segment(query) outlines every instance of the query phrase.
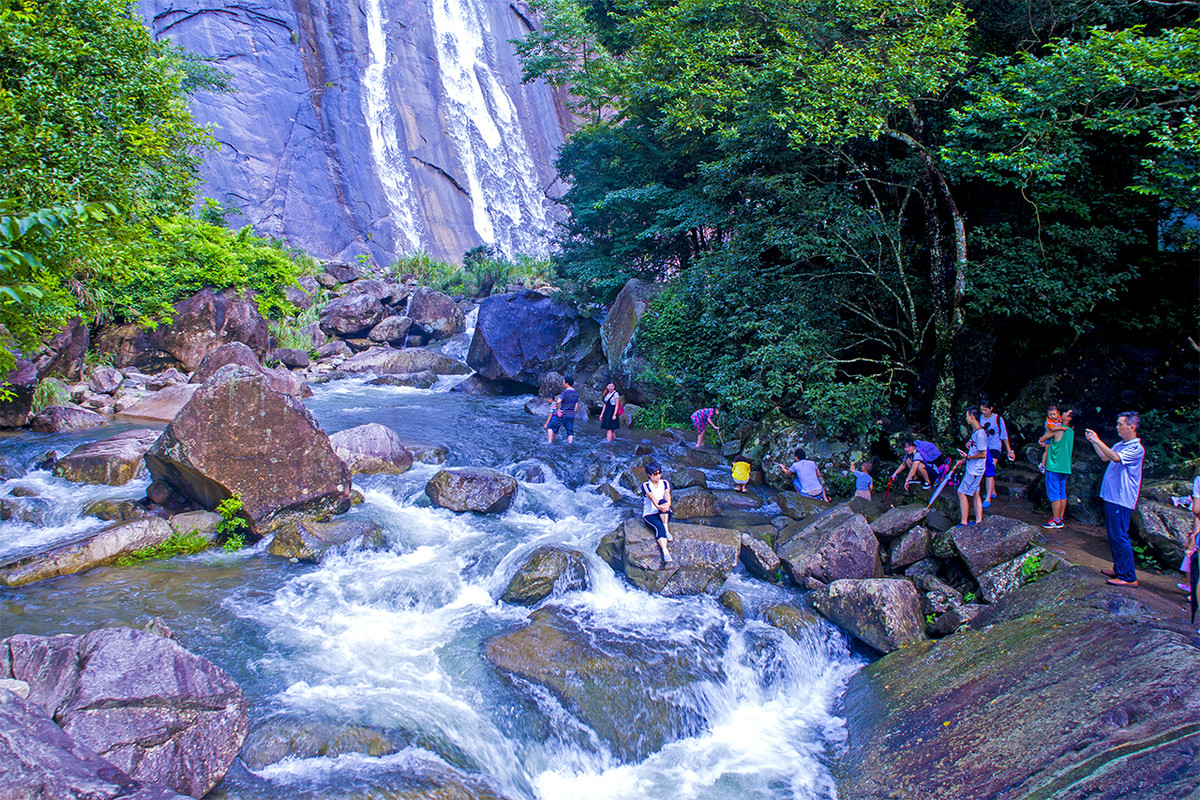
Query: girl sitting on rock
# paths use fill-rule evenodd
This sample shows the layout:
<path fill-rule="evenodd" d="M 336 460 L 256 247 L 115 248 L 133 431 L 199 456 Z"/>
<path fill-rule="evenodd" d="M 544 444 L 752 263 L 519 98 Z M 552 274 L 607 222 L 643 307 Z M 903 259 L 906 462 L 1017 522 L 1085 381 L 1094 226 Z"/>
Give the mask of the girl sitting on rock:
<path fill-rule="evenodd" d="M 643 510 L 643 520 L 655 533 L 656 542 L 661 549 L 664 564 L 669 564 L 673 560 L 667 544 L 672 538 L 667 526 L 673 514 L 671 510 L 672 503 L 670 482 L 663 479 L 661 466 L 657 462 L 651 461 L 646 464 L 647 481 L 641 485 L 644 497 Z"/>

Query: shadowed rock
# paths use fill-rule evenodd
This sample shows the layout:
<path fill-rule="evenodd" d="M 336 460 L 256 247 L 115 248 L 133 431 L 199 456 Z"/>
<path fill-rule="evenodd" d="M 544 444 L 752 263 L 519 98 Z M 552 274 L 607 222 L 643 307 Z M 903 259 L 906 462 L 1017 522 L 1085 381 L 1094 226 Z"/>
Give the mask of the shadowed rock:
<path fill-rule="evenodd" d="M 37 370 L 38 378 L 57 377 L 69 382 L 76 382 L 82 379 L 85 368 L 85 357 L 91 344 L 90 328 L 77 318 L 69 322 L 51 337 L 43 350 L 32 357 Z"/>
<path fill-rule="evenodd" d="M 111 367 L 98 367 L 93 372 L 88 384 L 91 391 L 102 394 L 113 394 L 124 381 L 124 375 L 118 370 Z"/>
<path fill-rule="evenodd" d="M 630 583 L 648 592 L 668 596 L 699 594 L 717 594 L 737 562 L 741 546 L 741 532 L 731 529 L 673 523 L 669 527 L 674 539 L 669 546 L 674 561 L 665 565 L 651 529 L 639 518 L 626 521 L 617 531 L 621 537 L 622 569 Z"/>
<path fill-rule="evenodd" d="M 465 317 L 463 311 L 447 294 L 422 286 L 412 296 L 408 306 L 407 315 L 411 320 L 413 328 L 419 331 L 423 339 L 436 341 L 446 339 L 465 330 Z"/>
<path fill-rule="evenodd" d="M 810 498 L 793 491 L 780 491 L 776 497 L 776 502 L 779 506 L 782 514 L 793 519 L 802 520 L 828 510 L 831 506 L 820 499 Z"/>
<path fill-rule="evenodd" d="M 521 605 L 535 605 L 556 592 L 560 593 L 588 589 L 588 583 L 586 566 L 582 554 L 569 549 L 552 546 L 543 546 L 534 551 L 511 579 L 501 598 L 505 602 Z"/>
<path fill-rule="evenodd" d="M 499 513 L 509 507 L 519 485 L 514 478 L 494 470 L 482 468 L 454 468 L 438 471 L 426 485 L 425 492 L 434 504 L 457 512 Z"/>
<path fill-rule="evenodd" d="M 85 430 L 104 425 L 107 421 L 105 417 L 92 411 L 73 406 L 51 406 L 42 410 L 30 421 L 29 426 L 33 431 L 41 433 L 59 433 Z"/>
<path fill-rule="evenodd" d="M 15 428 L 23 426 L 29 419 L 32 412 L 33 397 L 38 383 L 38 373 L 32 361 L 22 359 L 18 361 L 1 382 L 12 396 L 0 399 L 0 428 Z"/>
<path fill-rule="evenodd" d="M 876 536 L 882 539 L 891 539 L 903 534 L 917 525 L 927 517 L 931 509 L 924 505 L 914 504 L 890 509 L 869 525 Z"/>
<path fill-rule="evenodd" d="M 1176 607 L 1105 585 L 1094 571 L 1072 568 L 1055 572 L 1017 590 L 979 613 L 965 630 L 937 641 L 904 648 L 866 666 L 851 679 L 846 696 L 847 747 L 835 766 L 841 796 L 872 800 L 906 797 L 936 800 L 991 800 L 995 798 L 1188 797 L 1200 783 L 1200 694 L 1194 677 L 1200 670 L 1195 628 L 1185 626 Z"/>
<path fill-rule="evenodd" d="M 976 581 L 987 571 L 1024 553 L 1034 539 L 1040 536 L 1039 530 L 1024 522 L 1000 516 L 989 516 L 978 525 L 960 526 L 951 529 L 947 534 Z"/>
<path fill-rule="evenodd" d="M 347 465 L 353 474 L 402 474 L 412 467 L 413 457 L 393 430 L 377 423 L 369 423 L 334 433 L 329 438 L 336 453 Z"/>
<path fill-rule="evenodd" d="M 374 342 L 399 346 L 403 346 L 412 325 L 412 320 L 406 316 L 395 315 L 386 318 L 370 330 L 368 338 Z"/>
<path fill-rule="evenodd" d="M 493 381 L 504 380 L 524 384 L 532 391 L 538 387 L 541 376 L 548 371 L 568 372 L 595 367 L 601 361 L 599 327 L 595 321 L 581 315 L 573 308 L 533 291 L 494 295 L 481 302 L 475 330 L 466 362 L 483 377 Z"/>
<path fill-rule="evenodd" d="M 1186 545 L 1192 529 L 1192 514 L 1184 509 L 1148 500 L 1140 500 L 1132 516 L 1132 532 L 1143 541 L 1162 559 L 1167 563 L 1176 566 L 1180 564 L 1186 551 Z"/>
<path fill-rule="evenodd" d="M 241 342 L 234 342 L 219 347 L 207 355 L 190 379 L 190 384 L 201 384 L 210 379 L 220 369 L 231 364 L 246 367 L 267 377 L 269 385 L 276 391 L 298 398 L 311 397 L 311 391 L 302 377 L 298 375 L 293 375 L 285 369 L 273 369 L 264 367 L 251 349 Z M 303 358 L 307 366 L 307 353 Z"/>
<path fill-rule="evenodd" d="M 762 580 L 774 581 L 777 572 L 782 566 L 782 562 L 768 544 L 744 532 L 741 537 L 740 560 L 750 574 Z"/>
<path fill-rule="evenodd" d="M 889 565 L 892 570 L 899 570 L 910 565 L 929 557 L 931 535 L 929 530 L 922 526 L 917 526 L 903 535 L 893 546 L 889 556 Z"/>
<path fill-rule="evenodd" d="M 81 540 L 55 547 L 47 551 L 23 559 L 3 572 L 0 582 L 8 586 L 20 586 L 55 577 L 82 572 L 95 567 L 111 563 L 122 556 L 140 549 L 161 544 L 171 536 L 171 526 L 164 520 L 156 516 L 120 523 L 92 534 Z"/>
<path fill-rule="evenodd" d="M 197 391 L 194 397 L 171 423 L 145 457 L 152 478 L 164 481 L 209 511 L 230 496 L 238 495 L 254 530 L 278 514 L 295 511 L 316 515 L 347 510 L 350 498 L 350 472 L 312 416 L 298 399 L 274 391 L 264 375 L 232 364 L 221 369 Z"/>
<path fill-rule="evenodd" d="M 636 340 L 637 325 L 648 304 L 663 290 L 664 286 L 655 282 L 630 279 L 618 294 L 605 316 L 601 331 L 602 350 L 612 378 L 617 381 L 629 401 L 641 405 L 652 404 L 658 397 L 658 388 L 641 379 L 651 364 L 641 351 Z"/>
<path fill-rule="evenodd" d="M 918 593 L 910 581 L 899 579 L 878 579 L 852 580 L 846 579 L 833 582 L 812 592 L 809 596 L 814 608 L 824 617 L 875 649 L 885 653 L 925 639 L 924 628 Z"/>
<path fill-rule="evenodd" d="M 137 429 L 128 431 L 94 442 L 81 445 L 55 463 L 53 474 L 71 481 L 90 484 L 123 485 L 142 473 L 144 455 L 162 433 L 156 429 Z"/>
<path fill-rule="evenodd" d="M 425 389 L 431 388 L 436 384 L 438 377 L 435 373 L 429 370 L 425 370 L 420 372 L 391 375 L 382 375 L 367 382 L 371 385 L 396 386 Z"/>
<path fill-rule="evenodd" d="M 126 628 L 108 628 L 82 636 L 45 637 L 17 635 L 0 642 L 7 656 L 4 675 L 30 684 L 30 704 L 49 714 L 69 737 L 139 781 L 159 783 L 181 793 L 201 797 L 218 783 L 238 753 L 247 731 L 247 707 L 241 689 L 224 671 L 162 636 Z"/>
<path fill-rule="evenodd" d="M 1035 581 L 1058 569 L 1064 569 L 1070 566 L 1069 562 L 1059 556 L 1040 547 L 1034 547 L 1010 561 L 996 566 L 980 576 L 978 580 L 981 596 L 989 603 L 994 603 L 1021 586 Z"/>

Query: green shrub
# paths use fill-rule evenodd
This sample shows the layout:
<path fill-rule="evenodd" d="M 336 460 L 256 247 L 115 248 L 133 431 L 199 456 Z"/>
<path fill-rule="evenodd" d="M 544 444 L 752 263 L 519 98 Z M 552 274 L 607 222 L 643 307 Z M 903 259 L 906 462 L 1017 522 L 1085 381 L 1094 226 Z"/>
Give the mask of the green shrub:
<path fill-rule="evenodd" d="M 855 491 L 855 481 L 853 476 L 830 475 L 832 476 L 825 476 L 826 487 L 829 497 L 847 497 L 853 495 Z"/>
<path fill-rule="evenodd" d="M 396 279 L 406 275 L 415 275 L 420 284 L 437 290 L 455 294 L 465 294 L 467 276 L 463 269 L 456 265 L 436 259 L 424 252 L 415 252 L 401 257 L 392 265 L 390 272 Z"/>
<path fill-rule="evenodd" d="M 1031 554 L 1023 560 L 1021 567 L 1021 576 L 1026 583 L 1036 581 L 1040 574 L 1044 554 Z"/>
<path fill-rule="evenodd" d="M 116 562 L 118 566 L 129 566 L 142 561 L 163 559 L 181 555 L 193 554 L 207 549 L 211 544 L 210 540 L 194 529 L 187 532 L 176 531 L 163 543 L 140 549 L 119 558 Z"/>
<path fill-rule="evenodd" d="M 222 515 L 222 519 L 217 528 L 218 532 L 224 539 L 223 547 L 226 552 L 235 552 L 244 546 L 248 523 L 243 514 L 243 504 L 239 497 L 235 495 L 219 503 L 215 510 Z"/>
<path fill-rule="evenodd" d="M 315 356 L 310 334 L 303 329 L 319 322 L 323 310 L 329 301 L 329 296 L 327 290 L 319 289 L 310 308 L 268 323 L 270 331 L 277 348 L 304 350 Z"/>
<path fill-rule="evenodd" d="M 34 393 L 32 401 L 32 408 L 35 414 L 50 406 L 62 405 L 69 401 L 71 395 L 69 387 L 63 382 L 53 377 L 48 377 L 39 381 Z"/>

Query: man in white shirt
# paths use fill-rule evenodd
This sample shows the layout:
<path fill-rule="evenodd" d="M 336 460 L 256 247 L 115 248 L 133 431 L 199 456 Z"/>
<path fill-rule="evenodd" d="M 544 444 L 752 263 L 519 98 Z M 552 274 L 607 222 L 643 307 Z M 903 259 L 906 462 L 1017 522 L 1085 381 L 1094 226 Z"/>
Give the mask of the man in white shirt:
<path fill-rule="evenodd" d="M 1084 435 L 1100 458 L 1108 463 L 1102 482 L 1100 496 L 1104 503 L 1107 533 L 1113 558 L 1113 570 L 1102 570 L 1109 577 L 1108 584 L 1123 586 L 1138 586 L 1129 531 L 1131 517 L 1138 501 L 1145 452 L 1138 434 L 1140 423 L 1139 415 L 1134 412 L 1122 412 L 1118 417 L 1116 428 L 1120 441 L 1109 447 L 1089 428 Z"/>

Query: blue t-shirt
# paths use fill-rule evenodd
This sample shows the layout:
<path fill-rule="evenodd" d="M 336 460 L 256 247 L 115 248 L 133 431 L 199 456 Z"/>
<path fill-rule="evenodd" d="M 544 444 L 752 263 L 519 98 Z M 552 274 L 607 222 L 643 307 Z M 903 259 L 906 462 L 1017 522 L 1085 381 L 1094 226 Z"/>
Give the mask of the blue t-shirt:
<path fill-rule="evenodd" d="M 560 408 L 565 415 L 575 412 L 579 396 L 577 390 L 571 388 L 567 388 L 560 394 Z"/>
<path fill-rule="evenodd" d="M 984 430 L 978 429 L 972 433 L 967 452 L 968 456 L 986 452 L 988 448 L 988 435 Z M 979 458 L 973 459 L 967 458 L 965 470 L 967 476 L 983 475 L 986 468 L 986 458 Z"/>
<path fill-rule="evenodd" d="M 856 491 L 871 491 L 873 484 L 873 479 L 869 474 L 862 471 L 856 470 L 852 472 L 855 479 Z"/>
<path fill-rule="evenodd" d="M 1120 462 L 1109 462 L 1102 481 L 1100 496 L 1103 500 L 1131 510 L 1135 508 L 1139 497 L 1142 469 L 1145 451 L 1138 437 L 1127 441 L 1119 441 L 1110 448 L 1120 457 Z"/>

